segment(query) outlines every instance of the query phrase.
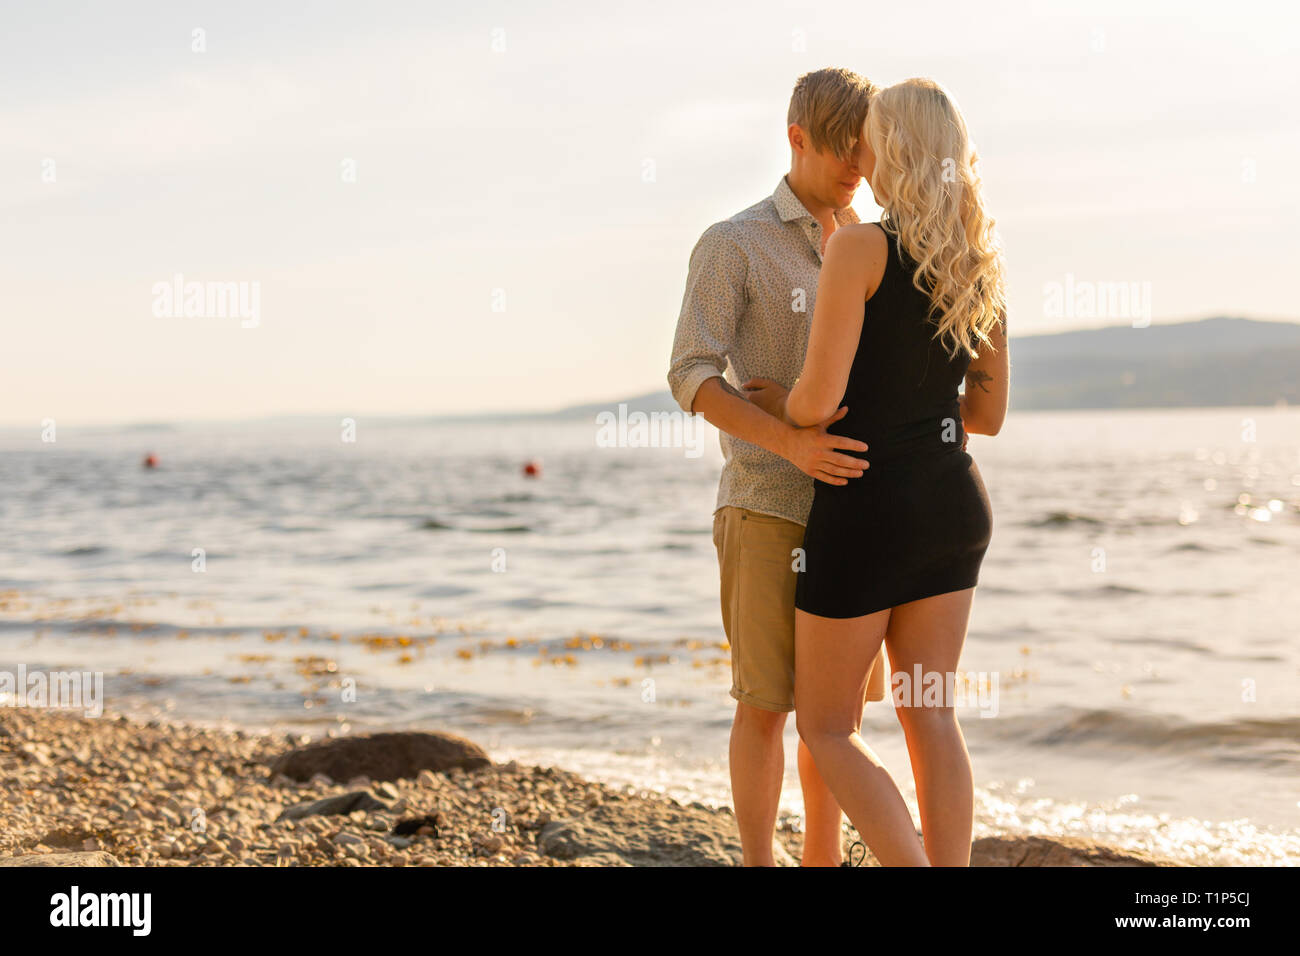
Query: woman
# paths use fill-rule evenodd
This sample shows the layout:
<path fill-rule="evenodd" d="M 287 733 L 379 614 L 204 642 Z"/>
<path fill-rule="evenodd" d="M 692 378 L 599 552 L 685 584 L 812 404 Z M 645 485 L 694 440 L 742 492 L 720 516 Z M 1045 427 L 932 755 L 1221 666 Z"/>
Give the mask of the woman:
<path fill-rule="evenodd" d="M 1009 367 L 1005 326 L 1004 265 L 993 219 L 985 212 L 973 145 L 956 104 L 937 82 L 913 78 L 881 91 L 871 100 L 857 162 L 883 211 L 881 222 L 840 227 L 827 243 L 805 363 L 793 390 L 759 378 L 746 383 L 752 402 L 798 426 L 821 422 L 845 404 L 849 412 L 830 430 L 867 442 L 870 469 L 843 486 L 818 481 L 804 540 L 805 568 L 799 579 L 796 601 L 795 705 L 798 728 L 822 775 L 863 839 L 883 865 L 969 865 L 974 783 L 969 758 L 949 695 L 965 636 L 980 565 L 991 534 L 991 513 L 980 473 L 964 449 L 965 433 L 995 435 L 1006 417 Z M 895 702 L 916 781 L 924 844 L 918 841 L 910 813 L 891 776 L 859 735 L 865 681 L 883 639 L 895 675 Z M 917 669 L 942 692 L 923 699 L 921 687 L 909 687 Z"/>

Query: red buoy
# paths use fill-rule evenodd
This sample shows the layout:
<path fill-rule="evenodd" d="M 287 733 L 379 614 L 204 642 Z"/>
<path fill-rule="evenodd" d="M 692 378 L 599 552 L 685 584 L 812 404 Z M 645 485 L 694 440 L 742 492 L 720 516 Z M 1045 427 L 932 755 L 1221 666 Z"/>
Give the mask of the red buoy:
<path fill-rule="evenodd" d="M 159 462 L 158 458 L 154 453 L 150 453 L 143 459 L 143 467 L 147 469 L 152 469 L 157 467 Z"/>
<path fill-rule="evenodd" d="M 523 472 L 524 476 L 533 478 L 540 477 L 541 473 L 541 464 L 534 460 L 526 463 L 523 467 Z"/>

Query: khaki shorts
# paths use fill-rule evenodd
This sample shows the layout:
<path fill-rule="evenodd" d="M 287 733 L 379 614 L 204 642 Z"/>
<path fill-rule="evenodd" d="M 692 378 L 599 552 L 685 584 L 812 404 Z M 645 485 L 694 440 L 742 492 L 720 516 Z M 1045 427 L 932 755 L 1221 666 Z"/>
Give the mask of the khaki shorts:
<path fill-rule="evenodd" d="M 727 505 L 714 514 L 713 536 L 721 570 L 721 607 L 725 633 L 730 644 L 733 682 L 730 693 L 737 700 L 768 711 L 787 712 L 794 710 L 795 602 L 796 577 L 793 550 L 802 546 L 804 527 L 782 518 Z M 868 680 L 866 700 L 884 701 L 887 665 L 883 646 L 879 651 Z"/>

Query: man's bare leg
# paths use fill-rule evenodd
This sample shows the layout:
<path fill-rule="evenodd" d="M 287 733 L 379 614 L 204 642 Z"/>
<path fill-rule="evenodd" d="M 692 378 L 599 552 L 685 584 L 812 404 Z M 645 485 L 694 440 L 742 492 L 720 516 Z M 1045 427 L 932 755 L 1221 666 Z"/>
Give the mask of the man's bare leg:
<path fill-rule="evenodd" d="M 805 809 L 804 834 L 801 867 L 837 867 L 842 860 L 843 817 L 841 808 L 823 779 L 806 745 L 800 739 L 797 756 L 799 773 Z"/>
<path fill-rule="evenodd" d="M 734 807 L 745 866 L 774 866 L 773 845 L 784 767 L 783 735 L 787 713 L 766 710 L 738 701 L 730 739 L 729 758 Z"/>

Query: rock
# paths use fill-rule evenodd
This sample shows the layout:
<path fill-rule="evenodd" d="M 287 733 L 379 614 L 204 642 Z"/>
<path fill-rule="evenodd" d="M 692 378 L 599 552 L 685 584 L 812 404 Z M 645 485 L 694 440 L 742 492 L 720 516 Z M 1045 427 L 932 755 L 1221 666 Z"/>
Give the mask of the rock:
<path fill-rule="evenodd" d="M 616 853 L 610 852 L 599 852 L 578 857 L 574 862 L 574 866 L 587 867 L 630 867 L 634 865 Z"/>
<path fill-rule="evenodd" d="M 431 835 L 436 835 L 436 830 L 440 820 L 439 814 L 435 813 L 420 816 L 403 818 L 395 823 L 391 831 L 394 836 Z"/>
<path fill-rule="evenodd" d="M 1047 838 L 1038 836 L 1018 836 L 1014 837 L 986 837 L 973 841 L 970 866 L 1004 866 L 1025 867 L 1048 866 L 1078 866 L 1089 867 L 1106 866 L 1145 867 L 1186 865 L 1138 850 L 1123 850 L 1078 837 Z"/>
<path fill-rule="evenodd" d="M 75 829 L 62 828 L 49 831 L 39 838 L 38 843 L 57 849 L 79 850 L 86 851 L 85 842 L 93 838 L 92 834 L 79 828 Z M 88 851 L 93 852 L 98 846 Z"/>
<path fill-rule="evenodd" d="M 44 767 L 51 766 L 52 762 L 50 758 L 43 747 L 36 745 L 19 748 L 18 753 L 22 754 L 31 760 Z"/>
<path fill-rule="evenodd" d="M 102 851 L 92 852 L 64 852 L 0 858 L 0 867 L 117 867 L 122 865 L 114 856 Z"/>
<path fill-rule="evenodd" d="M 396 801 L 400 798 L 400 794 L 394 785 L 385 781 L 381 781 L 374 786 L 374 792 L 380 797 L 392 801 Z"/>
<path fill-rule="evenodd" d="M 333 837 L 333 843 L 336 845 L 345 846 L 361 844 L 365 842 L 363 838 L 346 832 L 340 832 Z"/>
<path fill-rule="evenodd" d="M 446 772 L 454 769 L 471 770 L 489 766 L 491 762 L 483 749 L 465 738 L 443 733 L 397 732 L 329 738 L 282 754 L 271 763 L 271 771 L 300 782 L 307 781 L 317 774 L 324 774 L 335 780 L 349 780 L 361 775 L 378 782 L 417 777 L 424 770 Z"/>
<path fill-rule="evenodd" d="M 547 855 L 581 865 L 610 865 L 614 859 L 621 861 L 612 865 L 665 866 L 735 866 L 741 863 L 741 848 L 733 817 L 705 809 L 685 807 L 673 803 L 648 801 L 640 804 L 604 803 L 576 818 L 548 823 L 540 829 L 538 849 Z M 602 863 L 588 859 L 596 856 Z"/>
<path fill-rule="evenodd" d="M 388 810 L 389 804 L 378 799 L 366 790 L 358 790 L 295 805 L 285 808 L 276 821 L 296 820 L 319 815 L 347 815 L 358 811 L 369 812 Z"/>

